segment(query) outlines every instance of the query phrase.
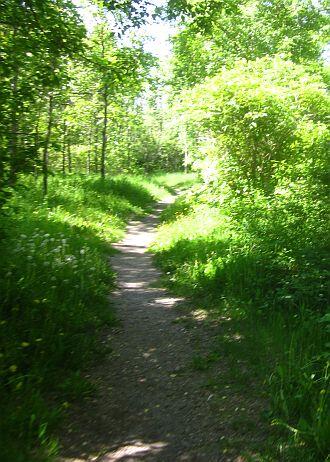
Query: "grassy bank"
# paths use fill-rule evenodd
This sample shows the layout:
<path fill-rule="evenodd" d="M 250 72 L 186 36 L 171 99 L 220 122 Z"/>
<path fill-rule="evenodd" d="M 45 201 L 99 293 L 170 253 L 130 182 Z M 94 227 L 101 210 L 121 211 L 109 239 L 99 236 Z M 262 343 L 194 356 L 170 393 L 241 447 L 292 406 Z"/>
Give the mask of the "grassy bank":
<path fill-rule="evenodd" d="M 191 192 L 181 197 L 164 212 L 162 225 L 152 249 L 156 254 L 156 260 L 167 275 L 167 284 L 175 291 L 192 297 L 206 313 L 205 320 L 218 321 L 219 333 L 215 352 L 211 352 L 214 357 L 227 357 L 235 370 L 234 380 L 241 383 L 242 391 L 247 380 L 255 381 L 261 392 L 268 395 L 267 427 L 276 429 L 274 440 L 270 441 L 267 449 L 259 451 L 251 460 L 325 461 L 330 445 L 329 386 L 329 316 L 326 311 L 326 279 L 327 275 L 326 216 L 320 197 L 323 192 L 300 187 L 295 192 L 293 184 L 290 194 L 267 197 L 260 195 L 236 197 L 231 201 L 204 187 L 198 187 L 196 193 Z M 238 360 L 242 367 L 237 368 Z"/>
<path fill-rule="evenodd" d="M 49 455 L 56 452 L 56 444 L 51 435 L 65 409 L 70 406 L 71 401 L 88 395 L 93 391 L 90 384 L 83 379 L 80 373 L 90 359 L 101 353 L 96 334 L 99 327 L 114 324 L 115 316 L 109 305 L 107 296 L 114 283 L 114 276 L 108 261 L 111 250 L 110 243 L 119 239 L 123 236 L 126 223 L 132 215 L 142 215 L 149 211 L 154 201 L 168 194 L 168 190 L 184 181 L 181 175 L 159 175 L 147 180 L 137 176 L 118 176 L 103 182 L 96 177 L 72 176 L 64 178 L 59 176 L 51 177 L 47 199 L 42 197 L 40 181 L 28 175 L 21 178 L 11 199 L 7 203 L 1 218 L 0 307 L 0 397 L 0 457 L 2 462 L 28 462 L 38 460 L 45 461 Z"/>

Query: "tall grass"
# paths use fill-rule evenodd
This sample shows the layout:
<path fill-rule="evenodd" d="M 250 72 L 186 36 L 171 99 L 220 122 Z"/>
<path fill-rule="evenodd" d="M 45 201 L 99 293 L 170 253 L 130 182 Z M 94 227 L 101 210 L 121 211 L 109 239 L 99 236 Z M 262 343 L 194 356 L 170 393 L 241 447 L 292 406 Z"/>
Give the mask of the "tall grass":
<path fill-rule="evenodd" d="M 290 437 L 280 448 L 277 455 L 284 460 L 326 460 L 330 445 L 329 381 L 329 320 L 326 287 L 328 253 L 326 246 L 326 223 L 324 211 L 316 191 L 292 191 L 289 196 L 272 199 L 259 196 L 240 198 L 228 202 L 209 191 L 200 189 L 198 194 L 182 196 L 164 212 L 162 225 L 152 248 L 156 255 L 156 259 L 168 276 L 168 284 L 177 291 L 187 295 L 196 294 L 222 319 L 224 315 L 231 321 L 226 324 L 232 332 L 240 332 L 239 341 L 233 341 L 230 335 L 220 335 L 218 347 L 237 359 L 246 358 L 255 372 L 263 381 L 270 400 L 270 423 L 277 427 Z"/>
<path fill-rule="evenodd" d="M 118 176 L 104 182 L 95 177 L 73 176 L 64 177 L 56 176 L 50 179 L 48 197 L 42 198 L 40 181 L 30 176 L 22 176 L 0 219 L 1 233 L 0 250 L 1 254 L 0 269 L 0 416 L 0 462 L 26 462 L 38 460 L 44 461 L 56 451 L 56 442 L 51 435 L 62 413 L 74 399 L 84 397 L 92 391 L 91 385 L 82 378 L 81 372 L 100 349 L 97 339 L 97 328 L 106 325 L 112 325 L 115 321 L 114 313 L 109 304 L 107 296 L 114 283 L 114 275 L 109 265 L 108 258 L 111 251 L 110 243 L 123 236 L 126 223 L 132 214 L 141 215 L 148 211 L 155 200 L 169 193 L 165 187 L 166 177 L 147 180 L 136 176 Z"/>

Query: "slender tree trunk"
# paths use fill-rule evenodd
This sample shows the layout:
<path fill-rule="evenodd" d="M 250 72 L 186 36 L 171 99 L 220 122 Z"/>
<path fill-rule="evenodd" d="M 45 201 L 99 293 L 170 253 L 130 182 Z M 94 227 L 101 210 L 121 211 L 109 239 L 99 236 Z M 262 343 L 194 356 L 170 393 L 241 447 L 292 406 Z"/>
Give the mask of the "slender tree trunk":
<path fill-rule="evenodd" d="M 11 128 L 9 145 L 10 159 L 10 173 L 9 180 L 12 185 L 15 181 L 17 171 L 18 157 L 18 141 L 19 123 L 17 109 L 18 103 L 17 99 L 18 91 L 18 79 L 19 73 L 18 68 L 19 67 L 15 66 L 14 73 L 12 80 L 12 99 L 13 105 L 11 115 Z M 13 33 L 16 34 L 16 29 Z"/>
<path fill-rule="evenodd" d="M 53 119 L 52 114 L 53 116 L 53 96 L 51 92 L 49 96 L 48 119 L 47 129 L 44 148 L 43 155 L 43 192 L 44 196 L 47 195 L 48 189 L 48 174 L 49 152 L 49 143 L 50 143 L 52 127 Z"/>
<path fill-rule="evenodd" d="M 37 122 L 35 126 L 34 143 L 35 151 L 37 160 L 39 157 L 39 142 L 40 138 L 39 133 L 39 125 L 40 113 L 39 111 Z M 34 174 L 35 180 L 37 180 L 38 174 L 37 164 L 35 162 L 34 167 Z"/>
<path fill-rule="evenodd" d="M 162 115 L 159 121 L 159 125 L 158 144 L 157 142 L 158 146 L 157 153 L 158 161 L 162 166 L 163 168 L 163 160 L 164 162 L 162 155 L 163 152 L 162 145 L 163 129 L 163 120 Z M 166 167 L 165 167 L 167 170 L 167 157 L 166 160 Z M 154 157 L 153 155 L 152 157 Z M 162 106 L 161 107 L 162 109 Z M 149 158 L 149 155 L 148 156 Z M 156 161 L 157 163 L 157 160 Z"/>
<path fill-rule="evenodd" d="M 95 173 L 98 173 L 98 134 L 96 129 L 95 131 L 94 148 L 94 169 Z"/>
<path fill-rule="evenodd" d="M 66 148 L 66 136 L 67 128 L 66 123 L 64 120 L 63 129 L 63 133 L 62 152 L 62 174 L 65 175 L 66 173 L 66 154 L 65 156 Z"/>
<path fill-rule="evenodd" d="M 69 135 L 67 138 L 67 152 L 68 168 L 68 172 L 71 173 L 72 173 L 72 162 L 71 147 L 71 143 Z"/>
<path fill-rule="evenodd" d="M 184 173 L 187 173 L 188 167 L 188 151 L 187 138 L 187 134 L 186 125 L 184 125 Z"/>
<path fill-rule="evenodd" d="M 87 155 L 86 168 L 86 174 L 89 175 L 90 175 L 90 172 L 91 168 L 90 170 L 91 160 L 91 156 L 89 151 Z"/>
<path fill-rule="evenodd" d="M 92 148 L 93 132 L 91 127 L 89 137 L 89 143 L 87 156 L 86 171 L 87 175 L 89 175 L 91 170 L 91 160 Z"/>
<path fill-rule="evenodd" d="M 257 181 L 257 153 L 256 144 L 253 140 L 252 144 L 251 167 L 251 171 L 252 181 L 253 187 L 256 187 Z"/>
<path fill-rule="evenodd" d="M 104 110 L 103 118 L 102 139 L 101 160 L 101 164 L 100 168 L 101 178 L 105 179 L 105 161 L 106 157 L 107 139 L 107 135 L 108 113 L 108 86 L 106 83 L 104 86 L 103 98 Z"/>
<path fill-rule="evenodd" d="M 126 133 L 127 145 L 127 166 L 129 171 L 130 171 L 132 166 L 131 157 L 131 151 L 132 141 L 131 130 L 129 126 L 129 122 L 127 119 L 127 129 Z"/>

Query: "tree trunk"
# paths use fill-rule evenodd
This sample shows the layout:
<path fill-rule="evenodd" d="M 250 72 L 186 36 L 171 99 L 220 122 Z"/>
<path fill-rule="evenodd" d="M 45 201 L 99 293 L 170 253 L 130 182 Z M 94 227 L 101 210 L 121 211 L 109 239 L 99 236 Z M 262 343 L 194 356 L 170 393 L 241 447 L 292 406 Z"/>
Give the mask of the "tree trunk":
<path fill-rule="evenodd" d="M 64 122 L 63 127 L 63 134 L 62 151 L 62 174 L 65 175 L 66 173 L 66 158 L 65 154 L 66 150 L 66 135 L 67 129 L 66 122 Z"/>
<path fill-rule="evenodd" d="M 95 173 L 98 173 L 98 137 L 97 128 L 95 131 L 94 148 L 94 169 Z"/>
<path fill-rule="evenodd" d="M 252 183 L 253 187 L 256 187 L 257 183 L 257 154 L 256 141 L 255 143 L 253 139 L 252 145 L 251 162 L 251 171 Z"/>
<path fill-rule="evenodd" d="M 131 149 L 132 147 L 132 132 L 129 125 L 129 120 L 127 120 L 127 130 L 126 134 L 127 142 L 127 165 L 129 172 L 131 171 L 132 163 Z"/>
<path fill-rule="evenodd" d="M 48 172 L 49 150 L 49 145 L 51 137 L 52 126 L 53 120 L 52 116 L 53 114 L 53 96 L 50 92 L 49 98 L 48 117 L 48 122 L 46 135 L 44 148 L 43 155 L 43 192 L 44 196 L 47 195 L 48 189 Z"/>
<path fill-rule="evenodd" d="M 17 172 L 18 154 L 18 138 L 19 126 L 17 110 L 18 104 L 17 98 L 18 92 L 18 68 L 19 67 L 15 66 L 14 73 L 12 80 L 12 99 L 13 105 L 11 115 L 11 128 L 9 145 L 10 159 L 10 173 L 9 178 L 10 184 L 14 184 Z"/>
<path fill-rule="evenodd" d="M 184 125 L 184 173 L 187 173 L 188 169 L 188 149 L 187 136 L 187 132 L 186 125 Z"/>
<path fill-rule="evenodd" d="M 108 112 L 108 85 L 106 84 L 105 83 L 103 95 L 104 111 L 103 119 L 102 138 L 101 160 L 100 172 L 101 174 L 101 178 L 105 179 L 105 161 L 106 157 L 107 139 L 107 134 Z"/>
<path fill-rule="evenodd" d="M 37 160 L 39 157 L 39 143 L 40 139 L 39 132 L 39 125 L 40 113 L 39 111 L 37 122 L 35 126 L 34 142 L 34 146 Z M 34 166 L 34 175 L 36 181 L 38 177 L 38 172 L 37 163 L 35 163 Z"/>
<path fill-rule="evenodd" d="M 71 173 L 72 173 L 72 163 L 71 146 L 70 138 L 68 135 L 67 140 L 67 149 L 68 167 L 68 172 Z"/>
<path fill-rule="evenodd" d="M 92 148 L 93 132 L 91 127 L 89 137 L 89 143 L 87 157 L 86 167 L 86 171 L 87 175 L 89 175 L 91 170 L 91 160 Z"/>

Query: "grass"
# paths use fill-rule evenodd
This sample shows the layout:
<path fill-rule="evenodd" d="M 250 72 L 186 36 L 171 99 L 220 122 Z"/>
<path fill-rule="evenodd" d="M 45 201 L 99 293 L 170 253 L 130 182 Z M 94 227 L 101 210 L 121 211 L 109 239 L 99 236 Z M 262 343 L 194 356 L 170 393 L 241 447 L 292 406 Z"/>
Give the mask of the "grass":
<path fill-rule="evenodd" d="M 197 192 L 182 196 L 164 212 L 162 224 L 152 248 L 156 255 L 156 260 L 166 274 L 166 283 L 179 294 L 197 298 L 206 313 L 205 322 L 216 319 L 219 325 L 219 334 L 215 351 L 210 352 L 209 356 L 193 358 L 192 367 L 202 371 L 209 369 L 216 356 L 229 358 L 234 382 L 243 389 L 246 382 L 253 379 L 261 391 L 265 391 L 269 399 L 268 425 L 278 429 L 277 437 L 269 443 L 264 460 L 305 460 L 318 462 L 326 460 L 330 445 L 329 384 L 329 317 L 326 304 L 327 253 L 324 214 L 315 191 L 309 196 L 291 194 L 288 199 L 265 200 L 261 197 L 237 199 L 227 203 L 201 187 Z M 298 218 L 304 215 L 309 210 L 308 220 Z M 246 364 L 244 370 L 239 366 L 242 361 Z"/>
<path fill-rule="evenodd" d="M 168 195 L 168 189 L 175 186 L 175 175 L 170 176 L 168 186 L 166 175 L 158 175 L 147 179 L 137 176 L 119 176 L 103 181 L 94 176 L 89 177 L 73 175 L 68 177 L 54 176 L 50 180 L 48 197 L 43 198 L 41 194 L 41 181 L 30 176 L 22 176 L 0 219 L 1 234 L 0 249 L 1 254 L 0 273 L 0 378 L 0 453 L 2 462 L 29 462 L 48 460 L 58 449 L 53 434 L 63 413 L 73 400 L 83 398 L 93 393 L 93 386 L 83 378 L 82 372 L 90 360 L 95 359 L 100 347 L 97 341 L 97 332 L 100 327 L 113 325 L 117 320 L 106 296 L 114 285 L 114 275 L 109 265 L 108 258 L 112 251 L 110 244 L 123 236 L 126 224 L 132 215 L 142 215 L 148 212 L 156 200 Z M 178 184 L 184 181 L 182 175 L 177 175 Z"/>
<path fill-rule="evenodd" d="M 193 172 L 189 173 L 160 173 L 152 177 L 152 182 L 162 187 L 166 187 L 167 190 L 173 193 L 179 190 L 185 190 L 195 185 L 198 177 L 196 173 Z"/>

